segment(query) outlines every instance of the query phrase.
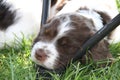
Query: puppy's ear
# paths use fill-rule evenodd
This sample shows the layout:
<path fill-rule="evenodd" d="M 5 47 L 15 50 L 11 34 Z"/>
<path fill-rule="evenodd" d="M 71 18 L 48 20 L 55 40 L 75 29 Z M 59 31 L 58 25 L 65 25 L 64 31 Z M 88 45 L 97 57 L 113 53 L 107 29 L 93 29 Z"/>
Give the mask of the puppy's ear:
<path fill-rule="evenodd" d="M 109 50 L 109 43 L 105 40 L 100 41 L 98 44 L 96 44 L 91 50 L 91 56 L 94 61 L 96 61 L 108 59 L 112 58 L 112 56 Z"/>
<path fill-rule="evenodd" d="M 100 41 L 98 44 L 97 44 L 89 51 L 87 52 L 89 53 L 85 53 L 87 54 L 83 57 L 82 62 L 84 62 L 85 63 L 90 61 L 91 60 L 96 63 L 102 61 L 103 64 L 100 64 L 100 66 L 106 66 L 106 63 L 107 65 L 109 60 L 109 64 L 111 64 L 113 60 L 111 59 L 113 58 L 111 53 L 109 51 L 109 45 L 107 41 L 105 40 Z M 87 60 L 89 61 L 86 61 Z"/>

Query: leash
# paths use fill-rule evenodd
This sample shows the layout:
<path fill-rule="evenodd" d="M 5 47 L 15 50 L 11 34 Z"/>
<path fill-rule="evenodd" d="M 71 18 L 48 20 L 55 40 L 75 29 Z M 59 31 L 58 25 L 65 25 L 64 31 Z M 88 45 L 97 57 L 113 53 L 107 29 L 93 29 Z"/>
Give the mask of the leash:
<path fill-rule="evenodd" d="M 51 4 L 50 5 L 51 1 L 52 0 L 43 0 L 42 12 L 41 25 L 41 26 L 46 23 L 47 19 L 49 15 L 50 6 Z"/>

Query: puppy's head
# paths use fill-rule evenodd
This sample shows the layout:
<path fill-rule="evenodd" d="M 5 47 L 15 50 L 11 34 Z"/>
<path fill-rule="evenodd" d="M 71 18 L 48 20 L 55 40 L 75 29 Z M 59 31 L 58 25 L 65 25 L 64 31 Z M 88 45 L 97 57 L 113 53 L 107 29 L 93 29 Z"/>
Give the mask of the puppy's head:
<path fill-rule="evenodd" d="M 39 34 L 35 40 L 34 41 L 33 47 L 31 52 L 31 56 L 32 60 L 36 62 L 38 64 L 44 67 L 49 69 L 53 69 L 64 68 L 70 61 L 75 55 L 78 50 L 79 49 L 80 49 L 83 44 L 93 35 L 96 31 L 93 21 L 90 19 L 76 13 L 72 13 L 74 14 L 64 14 L 56 17 L 51 20 L 46 24 L 43 26 Z M 98 48 L 100 49 L 100 47 Z M 100 51 L 102 50 L 98 50 Z"/>

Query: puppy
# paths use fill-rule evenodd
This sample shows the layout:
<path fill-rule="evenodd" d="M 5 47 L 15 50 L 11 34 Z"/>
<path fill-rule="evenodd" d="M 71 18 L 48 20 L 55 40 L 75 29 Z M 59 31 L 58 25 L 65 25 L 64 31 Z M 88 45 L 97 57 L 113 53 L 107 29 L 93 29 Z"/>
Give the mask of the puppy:
<path fill-rule="evenodd" d="M 65 4 L 57 14 L 44 25 L 42 26 L 41 30 L 38 35 L 34 41 L 33 46 L 31 52 L 31 59 L 36 63 L 41 66 L 50 70 L 54 70 L 64 68 L 72 59 L 76 54 L 76 53 L 88 39 L 92 37 L 96 32 L 106 24 L 114 17 L 118 14 L 117 8 L 115 2 L 115 0 L 103 0 L 105 1 L 97 0 L 70 0 Z M 103 39 L 90 50 L 87 53 L 87 54 L 80 59 L 82 62 L 86 62 L 86 57 L 89 59 L 91 59 L 96 62 L 96 61 L 109 59 L 113 57 L 112 56 L 108 48 L 109 44 L 107 40 L 108 39 Z M 110 37 L 111 36 L 106 37 L 109 39 Z"/>

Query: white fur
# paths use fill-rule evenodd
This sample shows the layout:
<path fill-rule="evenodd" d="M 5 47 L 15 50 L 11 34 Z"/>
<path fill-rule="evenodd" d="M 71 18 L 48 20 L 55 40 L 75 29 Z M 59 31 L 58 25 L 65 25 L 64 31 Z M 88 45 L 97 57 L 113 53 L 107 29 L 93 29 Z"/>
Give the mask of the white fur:
<path fill-rule="evenodd" d="M 14 36 L 16 36 L 21 39 L 22 39 L 23 35 L 21 34 L 24 34 L 24 37 L 27 38 L 32 35 L 35 34 L 37 34 L 38 33 L 40 28 L 41 12 L 42 8 L 42 4 L 41 0 L 4 0 L 4 2 L 6 2 L 11 5 L 12 5 L 10 9 L 12 11 L 16 10 L 16 17 L 15 21 L 16 21 L 13 25 L 9 26 L 7 30 L 3 31 L 0 31 L 0 48 L 3 48 L 5 42 L 6 44 L 7 42 L 7 45 L 11 46 L 13 42 L 14 42 L 16 37 Z"/>
<path fill-rule="evenodd" d="M 34 46 L 31 53 L 31 59 L 37 63 L 38 64 L 42 66 L 50 69 L 54 69 L 55 60 L 56 60 L 58 56 L 58 51 L 57 53 L 55 45 L 50 42 L 49 43 L 45 42 L 37 42 Z M 35 56 L 35 51 L 38 49 L 44 49 L 44 50 L 47 56 L 48 54 L 49 57 L 43 62 L 42 62 L 36 59 Z M 47 52 L 48 49 L 50 53 Z"/>
<path fill-rule="evenodd" d="M 111 14 L 109 15 L 113 18 L 116 14 L 118 14 L 117 8 L 116 5 L 115 0 L 96 0 L 98 1 L 94 0 L 70 0 L 64 7 L 62 10 L 57 13 L 57 15 L 59 15 L 65 13 L 69 13 L 74 12 L 80 8 L 81 7 L 86 7 L 92 10 L 93 9 L 100 11 L 107 12 L 109 14 Z"/>
<path fill-rule="evenodd" d="M 81 10 L 80 9 L 79 14 L 87 18 L 92 20 L 94 24 L 96 29 L 98 30 L 102 28 L 103 26 L 103 24 L 101 16 L 97 13 L 91 10 L 87 11 L 89 10 Z"/>
<path fill-rule="evenodd" d="M 73 28 L 67 25 L 70 21 L 69 16 L 66 16 L 66 18 L 63 22 L 62 20 L 60 26 L 59 24 L 57 31 L 58 29 L 58 34 L 57 35 L 54 39 L 53 41 L 54 43 L 61 37 L 67 34 L 65 33 Z"/>

